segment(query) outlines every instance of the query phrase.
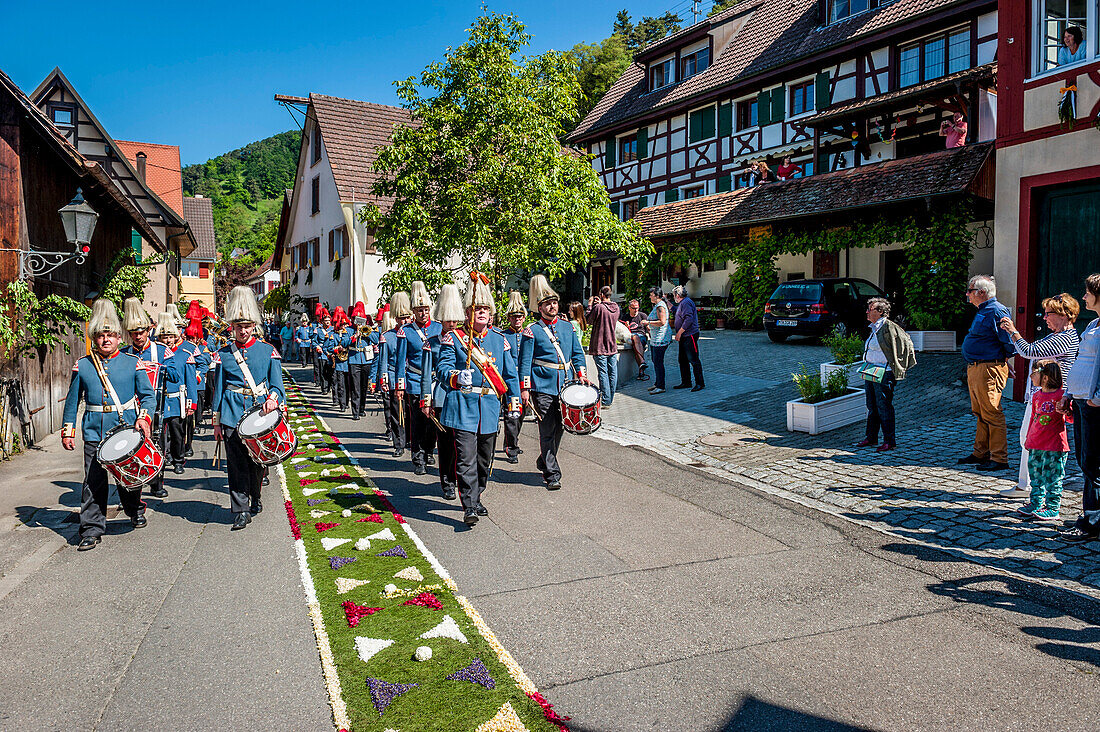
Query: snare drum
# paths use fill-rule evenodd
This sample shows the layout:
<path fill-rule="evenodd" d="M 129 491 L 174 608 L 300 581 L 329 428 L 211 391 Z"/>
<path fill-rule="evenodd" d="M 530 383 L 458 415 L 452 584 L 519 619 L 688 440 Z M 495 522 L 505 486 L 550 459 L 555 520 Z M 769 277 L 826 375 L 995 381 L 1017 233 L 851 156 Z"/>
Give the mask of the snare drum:
<path fill-rule="evenodd" d="M 286 420 L 280 408 L 264 415 L 262 403 L 251 408 L 243 415 L 236 428 L 242 442 L 255 462 L 260 465 L 269 466 L 281 463 L 295 451 L 297 444 L 297 439 Z"/>
<path fill-rule="evenodd" d="M 97 459 L 116 480 L 120 488 L 132 491 L 140 491 L 142 487 L 153 481 L 162 472 L 164 465 L 164 457 L 151 440 L 146 439 L 140 431 L 131 425 L 120 424 L 109 431 L 101 442 L 97 452 Z"/>
<path fill-rule="evenodd" d="M 577 380 L 570 380 L 565 383 L 559 394 L 559 399 L 563 425 L 566 430 L 576 435 L 589 435 L 598 429 L 600 425 L 599 407 L 601 399 L 599 390 L 593 385 Z"/>

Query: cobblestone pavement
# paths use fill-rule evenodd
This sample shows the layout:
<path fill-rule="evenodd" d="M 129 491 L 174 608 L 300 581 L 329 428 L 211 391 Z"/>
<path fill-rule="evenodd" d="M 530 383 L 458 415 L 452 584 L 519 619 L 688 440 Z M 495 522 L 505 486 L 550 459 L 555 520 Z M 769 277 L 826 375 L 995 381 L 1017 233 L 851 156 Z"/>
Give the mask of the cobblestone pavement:
<path fill-rule="evenodd" d="M 956 459 L 971 453 L 974 424 L 964 383 L 965 367 L 959 354 L 918 354 L 918 364 L 899 385 L 896 395 L 898 449 L 887 453 L 853 447 L 864 434 L 864 422 L 814 436 L 786 431 L 785 401 L 797 397 L 790 376 L 803 362 L 811 373 L 831 358 L 827 349 L 802 340 L 773 345 L 763 333 L 716 331 L 703 334 L 700 347 L 707 383 L 704 391 L 671 390 L 679 381 L 675 346 L 666 354 L 667 392 L 654 396 L 646 392 L 652 382 L 633 382 L 620 391 L 596 436 L 622 444 L 645 446 L 666 456 L 871 527 L 894 536 L 940 548 L 982 564 L 1100 597 L 1100 563 L 1095 558 L 1100 542 L 1073 546 L 1056 539 L 1062 525 L 1020 520 L 1014 511 L 1024 500 L 1002 498 L 997 492 L 1015 484 L 1019 463 L 1018 432 L 1024 405 L 1006 401 L 1011 469 L 994 475 L 956 466 Z M 1081 476 L 1072 457 L 1068 460 L 1062 519 L 1068 522 L 1080 512 Z"/>

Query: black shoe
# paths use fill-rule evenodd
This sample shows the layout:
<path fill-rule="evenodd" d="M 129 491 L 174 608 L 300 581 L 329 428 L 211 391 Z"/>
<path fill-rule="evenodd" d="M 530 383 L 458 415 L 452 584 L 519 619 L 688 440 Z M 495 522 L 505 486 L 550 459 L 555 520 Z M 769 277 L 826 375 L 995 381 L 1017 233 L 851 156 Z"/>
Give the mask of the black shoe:
<path fill-rule="evenodd" d="M 256 515 L 262 512 L 263 509 L 262 502 L 258 499 L 251 504 L 249 512 L 253 515 Z"/>
<path fill-rule="evenodd" d="M 135 514 L 130 520 L 132 525 L 135 529 L 145 528 L 148 522 L 145 516 L 144 512 Z"/>
<path fill-rule="evenodd" d="M 505 458 L 507 462 L 512 464 L 516 464 L 520 463 L 518 455 L 514 454 L 506 454 Z"/>
<path fill-rule="evenodd" d="M 475 507 L 475 511 L 478 516 L 488 516 L 489 514 L 488 509 L 479 502 Z"/>
<path fill-rule="evenodd" d="M 426 474 L 426 469 L 424 465 L 418 463 L 414 465 L 414 474 L 420 476 Z"/>
<path fill-rule="evenodd" d="M 696 384 L 691 390 L 692 392 L 696 392 L 704 389 L 706 385 L 700 384 Z"/>
<path fill-rule="evenodd" d="M 464 515 L 463 519 L 465 524 L 471 527 L 477 524 L 479 519 L 476 510 L 472 508 L 468 508 L 464 510 Z"/>
<path fill-rule="evenodd" d="M 456 497 L 456 492 L 453 486 L 448 485 L 443 487 L 442 492 L 443 497 L 447 500 L 454 500 Z"/>
<path fill-rule="evenodd" d="M 387 432 L 382 436 L 382 440 L 387 443 L 391 443 L 391 445 L 393 441 L 393 437 L 392 433 Z"/>
<path fill-rule="evenodd" d="M 560 490 L 562 486 L 561 485 L 560 480 L 549 480 L 545 483 L 548 490 Z"/>
<path fill-rule="evenodd" d="M 360 420 L 360 416 L 356 414 L 353 414 L 352 419 L 352 421 L 358 421 Z"/>
<path fill-rule="evenodd" d="M 246 512 L 235 514 L 234 522 L 231 527 L 231 530 L 240 530 L 246 528 L 246 527 L 250 521 L 250 514 Z"/>
<path fill-rule="evenodd" d="M 77 551 L 87 551 L 92 549 L 101 542 L 101 538 L 98 536 L 93 537 L 84 537 L 79 543 L 77 547 Z"/>
<path fill-rule="evenodd" d="M 960 465 L 971 464 L 981 465 L 990 461 L 987 457 L 977 457 L 971 454 L 963 458 L 958 459 L 956 463 Z"/>
<path fill-rule="evenodd" d="M 262 480 L 261 483 L 262 487 L 270 484 L 270 480 L 268 475 L 265 475 Z"/>
<path fill-rule="evenodd" d="M 518 448 L 515 449 L 515 454 L 518 455 L 523 454 L 524 452 L 522 449 Z"/>
<path fill-rule="evenodd" d="M 403 456 L 404 452 L 404 448 L 394 448 L 393 455 L 395 458 L 399 458 Z"/>
<path fill-rule="evenodd" d="M 429 466 L 434 466 L 436 463 L 436 458 L 431 454 L 426 455 L 426 464 Z"/>
<path fill-rule="evenodd" d="M 167 497 L 168 493 L 166 489 L 162 485 L 158 485 L 150 490 L 150 494 L 152 497 L 163 498 Z"/>
<path fill-rule="evenodd" d="M 1100 537 L 1086 532 L 1075 526 L 1070 529 L 1059 533 L 1058 537 L 1064 541 L 1071 543 L 1081 543 L 1095 540 Z"/>
<path fill-rule="evenodd" d="M 673 389 L 688 389 L 692 388 L 692 384 L 680 384 L 674 386 Z"/>
<path fill-rule="evenodd" d="M 1009 463 L 1005 462 L 999 462 L 989 461 L 977 466 L 977 470 L 985 472 L 991 472 L 1005 470 L 1009 468 Z"/>
<path fill-rule="evenodd" d="M 182 474 L 185 472 L 183 463 L 174 463 L 172 467 L 175 474 Z"/>
<path fill-rule="evenodd" d="M 188 457 L 193 457 L 194 453 L 192 448 L 188 448 L 183 456 Z"/>

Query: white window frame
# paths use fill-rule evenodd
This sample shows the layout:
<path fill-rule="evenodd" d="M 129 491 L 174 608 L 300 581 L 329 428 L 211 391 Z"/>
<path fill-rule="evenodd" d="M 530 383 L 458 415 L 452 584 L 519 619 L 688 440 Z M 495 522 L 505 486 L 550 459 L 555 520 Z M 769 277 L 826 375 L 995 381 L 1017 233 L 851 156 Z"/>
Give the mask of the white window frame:
<path fill-rule="evenodd" d="M 785 102 L 789 113 L 793 108 L 791 104 L 791 88 L 808 82 L 812 84 L 811 94 L 809 98 L 810 104 L 812 105 L 809 109 L 798 114 L 789 114 L 784 121 L 785 122 L 811 116 L 817 112 L 816 107 L 816 75 L 810 75 L 785 84 L 785 89 L 786 97 Z M 736 107 L 733 112 L 736 114 Z"/>
<path fill-rule="evenodd" d="M 646 81 L 649 86 L 649 91 L 655 91 L 671 85 L 678 81 L 677 76 L 678 73 L 676 55 L 673 54 L 653 62 L 647 66 L 647 77 Z M 670 73 L 666 78 L 666 82 L 660 86 L 652 86 L 652 69 L 669 64 Z"/>
<path fill-rule="evenodd" d="M 708 50 L 708 63 L 706 69 L 700 71 L 696 71 L 695 74 L 679 76 L 679 69 L 677 72 L 680 81 L 686 79 L 704 72 L 713 65 L 714 59 L 709 57 L 710 47 L 710 38 L 687 47 L 681 50 L 677 63 L 682 64 L 684 59 L 697 53 L 703 50 Z"/>
<path fill-rule="evenodd" d="M 696 198 L 705 197 L 707 194 L 707 185 L 705 182 L 700 184 L 695 184 L 681 187 L 680 191 L 679 200 L 689 200 L 692 198 Z M 686 194 L 690 191 L 700 191 L 697 196 L 689 196 Z"/>
<path fill-rule="evenodd" d="M 180 277 L 197 278 L 201 277 L 200 270 L 200 266 L 198 262 L 192 261 L 181 260 L 180 265 Z M 193 267 L 195 274 L 191 274 L 187 271 Z"/>
<path fill-rule="evenodd" d="M 738 129 L 738 105 L 743 102 L 758 102 L 759 97 L 757 93 L 732 100 L 732 112 L 733 116 L 731 137 L 735 137 L 740 134 L 749 133 L 760 129 L 759 121 L 760 117 L 759 104 L 757 111 L 757 124 L 742 129 Z"/>
<path fill-rule="evenodd" d="M 1045 35 L 1045 21 L 1042 15 L 1046 0 L 1032 0 L 1031 14 L 1032 24 L 1029 29 L 1030 39 L 1030 63 L 1031 79 L 1060 74 L 1063 70 L 1094 62 L 1100 54 L 1100 41 L 1097 36 L 1100 29 L 1100 2 L 1096 0 L 1089 0 L 1086 9 L 1084 43 L 1086 50 L 1085 59 L 1065 66 L 1053 66 L 1048 69 L 1042 68 L 1043 62 L 1042 51 L 1045 46 L 1043 42 Z"/>

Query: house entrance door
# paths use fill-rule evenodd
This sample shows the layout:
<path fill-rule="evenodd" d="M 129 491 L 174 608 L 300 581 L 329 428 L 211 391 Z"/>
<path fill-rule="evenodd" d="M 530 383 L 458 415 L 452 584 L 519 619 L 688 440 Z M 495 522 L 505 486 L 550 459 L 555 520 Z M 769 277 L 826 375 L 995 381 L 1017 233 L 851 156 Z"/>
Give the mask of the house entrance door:
<path fill-rule="evenodd" d="M 1083 281 L 1086 276 L 1100 270 L 1100 182 L 1055 187 L 1042 194 L 1039 210 L 1038 244 L 1037 249 L 1036 291 L 1029 293 L 1029 305 L 1035 310 L 1033 323 L 1042 331 L 1042 316 L 1038 312 L 1042 299 L 1065 292 L 1080 300 L 1084 289 Z M 1077 320 L 1078 330 L 1082 329 L 1092 319 L 1086 313 Z"/>

